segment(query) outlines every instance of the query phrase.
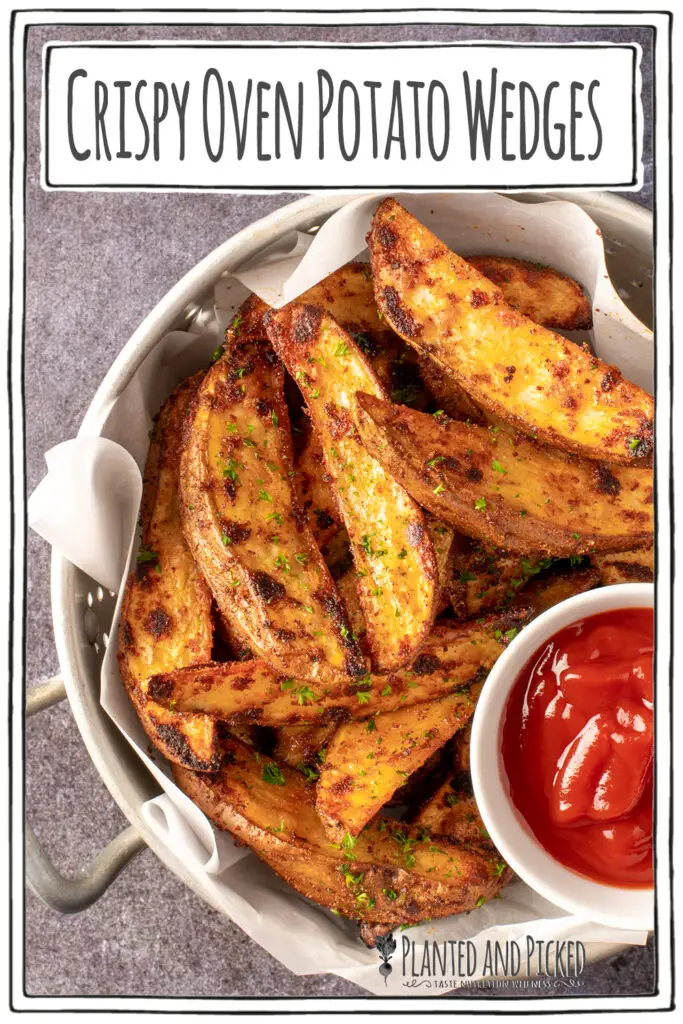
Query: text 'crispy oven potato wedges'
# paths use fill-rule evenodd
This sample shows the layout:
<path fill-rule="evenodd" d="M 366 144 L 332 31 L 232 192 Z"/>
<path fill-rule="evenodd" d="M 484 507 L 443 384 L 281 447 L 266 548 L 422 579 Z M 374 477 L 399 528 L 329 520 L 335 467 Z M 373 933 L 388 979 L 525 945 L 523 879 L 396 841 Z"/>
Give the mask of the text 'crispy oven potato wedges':
<path fill-rule="evenodd" d="M 582 460 L 510 434 L 382 402 L 374 396 L 358 394 L 358 426 L 365 446 L 423 507 L 467 535 L 522 554 L 532 551 L 558 556 L 633 549 L 651 543 L 654 510 L 651 472 L 647 469 L 613 466 Z"/>
<path fill-rule="evenodd" d="M 500 289 L 505 302 L 538 324 L 547 328 L 566 331 L 587 330 L 592 327 L 592 315 L 591 306 L 580 285 L 572 278 L 561 273 L 552 267 L 506 256 L 466 256 L 465 261 Z"/>
<path fill-rule="evenodd" d="M 277 669 L 310 680 L 339 680 L 364 673 L 364 661 L 349 629 L 344 610 L 331 577 L 295 499 L 292 483 L 292 458 L 289 419 L 283 391 L 284 371 L 267 342 L 231 346 L 208 372 L 194 402 L 181 463 L 181 511 L 184 533 L 193 555 L 213 593 L 222 616 L 232 624 L 240 637 L 248 637 L 250 647 Z"/>
<path fill-rule="evenodd" d="M 316 792 L 316 809 L 329 836 L 338 843 L 346 833 L 356 837 L 366 824 L 418 768 L 471 718 L 482 683 L 462 686 L 457 692 L 437 700 L 373 717 L 366 722 L 352 722 L 341 725 L 328 745 Z"/>
<path fill-rule="evenodd" d="M 410 663 L 425 640 L 434 617 L 438 592 L 437 570 L 433 548 L 421 510 L 398 483 L 362 446 L 354 420 L 356 391 L 365 390 L 385 399 L 386 394 L 364 355 L 346 331 L 318 307 L 291 304 L 280 311 L 267 313 L 264 320 L 271 342 L 303 392 L 314 427 L 320 438 L 331 483 L 350 538 L 358 580 L 358 591 L 366 623 L 367 641 L 374 671 L 389 671 Z"/>
<path fill-rule="evenodd" d="M 368 238 L 378 307 L 392 328 L 419 351 L 442 365 L 476 402 L 498 417 L 554 446 L 586 457 L 627 465 L 652 465 L 654 403 L 651 396 L 622 377 L 620 372 L 564 338 L 536 324 L 504 302 L 500 289 L 445 245 L 392 198 L 379 204 Z"/>
<path fill-rule="evenodd" d="M 515 608 L 499 616 L 493 616 L 474 622 L 437 624 L 411 667 L 381 676 L 367 676 L 347 686 L 324 687 L 281 676 L 271 670 L 264 661 L 218 663 L 159 675 L 150 681 L 150 693 L 163 705 L 186 711 L 200 711 L 224 721 L 240 720 L 271 726 L 302 724 L 322 724 L 328 719 L 362 718 L 442 697 L 473 680 L 482 678 L 497 660 L 502 648 L 528 620 L 529 610 Z"/>
<path fill-rule="evenodd" d="M 305 897 L 350 919 L 386 923 L 388 928 L 467 911 L 498 894 L 510 875 L 490 843 L 460 844 L 434 835 L 425 840 L 425 833 L 382 818 L 372 824 L 354 841 L 351 837 L 345 845 L 331 844 L 314 809 L 314 787 L 298 772 L 267 759 L 237 741 L 227 741 L 225 769 L 211 777 L 180 769 L 174 771 L 177 784 L 217 825 L 245 843 L 281 877 Z"/>
<path fill-rule="evenodd" d="M 175 712 L 152 701 L 146 693 L 150 675 L 205 662 L 211 658 L 212 645 L 211 596 L 187 548 L 181 531 L 178 504 L 179 454 L 183 420 L 200 381 L 199 375 L 179 387 L 162 407 L 152 439 L 145 470 L 142 506 L 142 534 L 136 569 L 129 575 L 123 600 L 118 641 L 118 657 L 120 673 L 143 726 L 152 743 L 170 760 L 197 770 L 214 771 L 219 767 L 221 755 L 216 722 L 203 714 Z"/>

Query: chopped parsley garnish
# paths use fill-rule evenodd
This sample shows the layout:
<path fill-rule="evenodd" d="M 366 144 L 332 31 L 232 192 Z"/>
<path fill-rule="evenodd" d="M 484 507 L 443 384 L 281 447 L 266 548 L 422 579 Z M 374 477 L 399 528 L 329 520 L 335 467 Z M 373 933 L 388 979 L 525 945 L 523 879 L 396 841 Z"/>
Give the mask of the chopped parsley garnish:
<path fill-rule="evenodd" d="M 474 503 L 474 509 L 478 511 L 483 511 L 486 507 L 486 499 L 482 497 L 477 499 Z"/>
<path fill-rule="evenodd" d="M 141 544 L 137 556 L 137 563 L 142 564 L 153 562 L 158 562 L 159 557 L 158 553 L 142 545 Z"/>
<path fill-rule="evenodd" d="M 433 494 L 438 495 L 444 492 L 446 487 L 442 484 L 444 483 L 439 483 L 436 488 L 433 489 Z"/>
<path fill-rule="evenodd" d="M 319 777 L 319 773 L 305 764 L 301 763 L 297 765 L 297 770 L 304 775 L 307 781 L 316 781 Z"/>
<path fill-rule="evenodd" d="M 278 526 L 283 525 L 283 519 L 282 515 L 278 512 L 273 512 L 268 514 L 266 518 L 266 522 L 274 521 Z"/>
<path fill-rule="evenodd" d="M 499 461 L 494 459 L 491 464 L 493 471 L 503 474 L 507 474 L 507 470 L 503 467 Z"/>
<path fill-rule="evenodd" d="M 267 490 L 261 489 L 258 494 L 258 498 L 259 500 L 268 502 L 272 504 L 273 500 L 272 497 Z"/>
<path fill-rule="evenodd" d="M 286 786 L 286 780 L 279 766 L 273 762 L 269 762 L 264 765 L 262 772 L 262 779 L 267 783 L 282 786 Z"/>

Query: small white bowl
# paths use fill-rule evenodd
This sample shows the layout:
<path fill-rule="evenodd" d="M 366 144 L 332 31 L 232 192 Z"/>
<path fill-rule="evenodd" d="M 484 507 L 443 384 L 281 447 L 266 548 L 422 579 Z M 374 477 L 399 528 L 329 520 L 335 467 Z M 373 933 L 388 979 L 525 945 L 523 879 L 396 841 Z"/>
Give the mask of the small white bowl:
<path fill-rule="evenodd" d="M 523 629 L 502 654 L 487 678 L 474 715 L 470 757 L 472 781 L 478 807 L 490 837 L 503 857 L 516 873 L 536 891 L 556 905 L 587 920 L 614 927 L 639 930 L 654 928 L 654 890 L 618 887 L 591 881 L 559 863 L 540 844 L 512 802 L 501 752 L 501 733 L 508 697 L 519 674 L 536 650 L 557 631 L 588 616 L 629 607 L 654 607 L 654 586 L 646 582 L 605 587 L 572 597 L 549 609 Z"/>

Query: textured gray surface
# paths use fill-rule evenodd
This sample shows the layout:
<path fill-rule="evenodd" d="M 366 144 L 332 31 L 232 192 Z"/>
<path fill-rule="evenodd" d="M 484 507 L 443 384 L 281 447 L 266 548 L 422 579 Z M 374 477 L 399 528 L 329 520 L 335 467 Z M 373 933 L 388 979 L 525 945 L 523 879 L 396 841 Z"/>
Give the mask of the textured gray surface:
<path fill-rule="evenodd" d="M 75 434 L 103 374 L 140 321 L 174 283 L 202 257 L 234 232 L 294 197 L 280 195 L 266 196 L 42 193 L 39 183 L 40 52 L 45 41 L 57 39 L 266 38 L 353 40 L 500 38 L 558 40 L 561 30 L 545 29 L 492 31 L 473 28 L 414 26 L 389 29 L 195 29 L 43 28 L 30 31 L 28 46 L 28 161 L 26 365 L 26 455 L 29 494 L 44 473 L 43 451 Z M 236 995 L 343 996 L 360 994 L 356 987 L 332 976 L 296 978 L 183 886 L 147 851 L 134 861 L 99 903 L 77 918 L 62 917 L 47 909 L 29 892 L 26 898 L 26 992 L 30 995 L 114 995 L 223 996 Z M 90 761 L 68 710 L 62 705 L 27 724 L 26 805 L 36 831 L 59 866 L 69 874 L 82 866 L 126 824 Z M 58 672 L 49 610 L 49 551 L 37 536 L 28 536 L 26 680 L 30 686 Z M 589 969 L 582 994 L 631 994 L 652 992 L 654 961 L 651 945 Z M 646 118 L 651 77 L 651 39 L 648 31 L 587 29 L 561 35 L 564 40 L 639 41 L 643 47 Z M 651 204 L 650 131 L 645 132 L 646 185 L 638 200 Z"/>

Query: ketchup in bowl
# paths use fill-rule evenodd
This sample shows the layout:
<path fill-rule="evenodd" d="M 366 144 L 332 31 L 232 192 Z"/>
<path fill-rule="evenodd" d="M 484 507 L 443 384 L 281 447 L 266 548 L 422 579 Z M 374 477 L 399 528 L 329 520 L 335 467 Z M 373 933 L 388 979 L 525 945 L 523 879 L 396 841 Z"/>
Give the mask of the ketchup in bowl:
<path fill-rule="evenodd" d="M 653 885 L 652 828 L 653 770 L 653 611 L 649 608 L 628 608 L 590 616 L 558 631 L 539 648 L 520 673 L 508 698 L 502 729 L 502 755 L 512 801 L 542 846 L 563 865 L 594 881 L 622 887 L 642 888 Z"/>

